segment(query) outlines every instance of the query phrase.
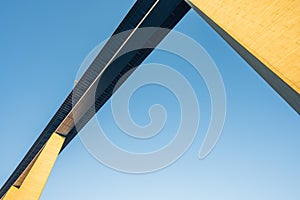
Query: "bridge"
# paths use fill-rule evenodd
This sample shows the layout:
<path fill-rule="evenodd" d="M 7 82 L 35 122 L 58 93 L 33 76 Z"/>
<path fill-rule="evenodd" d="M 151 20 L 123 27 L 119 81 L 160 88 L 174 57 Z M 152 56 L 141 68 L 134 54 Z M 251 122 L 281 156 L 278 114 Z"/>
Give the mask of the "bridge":
<path fill-rule="evenodd" d="M 300 25 L 297 20 L 293 21 L 286 26 L 286 18 L 293 19 L 285 14 L 293 10 L 297 14 L 297 1 L 259 1 L 255 0 L 244 4 L 239 1 L 230 1 L 230 7 L 228 7 L 228 0 L 218 1 L 194 0 L 190 1 L 174 0 L 138 0 L 117 28 L 98 55 L 78 82 L 20 163 L 1 189 L 0 194 L 0 199 L 38 199 L 41 193 L 57 157 L 60 153 L 95 114 L 113 94 L 117 81 L 125 82 L 124 74 L 130 70 L 138 67 L 168 33 L 185 15 L 191 8 L 195 9 L 199 15 L 253 67 L 255 71 L 267 81 L 291 106 L 299 115 L 300 111 L 300 94 L 299 46 L 297 39 Z M 142 41 L 138 29 L 145 27 L 158 27 L 167 29 L 164 31 L 143 33 Z M 122 52 L 134 44 L 136 49 L 122 56 Z M 263 17 L 256 14 L 266 7 L 270 7 L 269 12 L 263 12 Z M 96 97 L 91 98 L 91 92 L 97 90 Z M 144 48 L 146 43 L 150 43 L 153 48 Z M 268 44 L 264 46 L 265 38 L 269 40 Z M 282 30 L 274 33 L 273 29 Z M 251 33 L 246 27 L 251 27 Z M 118 35 L 125 31 L 125 34 Z M 244 17 L 236 17 L 240 15 Z"/>

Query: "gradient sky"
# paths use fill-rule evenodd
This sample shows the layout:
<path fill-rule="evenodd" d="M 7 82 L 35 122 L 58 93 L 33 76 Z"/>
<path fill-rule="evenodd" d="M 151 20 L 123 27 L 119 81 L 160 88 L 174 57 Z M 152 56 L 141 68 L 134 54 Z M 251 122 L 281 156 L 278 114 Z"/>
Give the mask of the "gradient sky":
<path fill-rule="evenodd" d="M 227 115 L 221 138 L 212 153 L 204 160 L 198 160 L 198 152 L 209 123 L 210 115 L 209 95 L 202 78 L 195 76 L 187 64 L 162 51 L 156 51 L 145 61 L 165 64 L 184 74 L 194 88 L 200 103 L 201 115 L 200 127 L 195 141 L 181 159 L 165 169 L 153 173 L 138 175 L 127 174 L 113 170 L 101 164 L 86 151 L 79 138 L 77 136 L 60 155 L 49 178 L 41 199 L 45 200 L 62 199 L 104 199 L 108 200 L 125 199 L 171 199 L 254 200 L 280 200 L 284 199 L 295 200 L 300 199 L 300 148 L 300 122 L 299 115 L 261 78 L 193 11 L 190 11 L 174 29 L 191 37 L 206 49 L 218 67 L 224 82 L 227 98 Z M 78 70 L 83 60 L 96 45 L 109 37 L 134 3 L 130 0 L 76 1 L 26 1 L 2 0 L 0 4 L 0 90 L 2 94 L 0 102 L 0 123 L 1 127 L 0 142 L 0 185 L 5 182 L 71 90 Z M 136 92 L 130 104 L 130 111 L 138 124 L 147 124 L 148 120 L 146 111 L 151 103 L 166 104 L 166 109 L 173 117 L 168 120 L 164 131 L 165 135 L 172 134 L 174 127 L 178 126 L 179 110 L 173 96 L 162 88 L 153 86 Z M 98 119 L 106 124 L 104 128 L 113 130 L 115 124 L 111 117 L 110 108 L 107 103 L 98 114 Z M 113 131 L 111 138 L 117 144 L 125 148 L 132 148 L 128 141 Z M 164 142 L 168 143 L 167 136 L 165 141 L 149 141 L 145 150 L 152 150 Z M 137 142 L 133 148 L 138 148 L 139 142 Z"/>

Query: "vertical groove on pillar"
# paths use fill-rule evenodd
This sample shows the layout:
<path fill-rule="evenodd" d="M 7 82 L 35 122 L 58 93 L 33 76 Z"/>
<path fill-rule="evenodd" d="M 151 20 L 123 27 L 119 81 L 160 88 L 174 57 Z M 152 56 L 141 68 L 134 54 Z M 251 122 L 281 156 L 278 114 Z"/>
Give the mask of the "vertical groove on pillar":
<path fill-rule="evenodd" d="M 13 199 L 17 200 L 21 199 L 30 200 L 35 200 L 39 199 L 48 178 L 54 165 L 54 164 L 64 142 L 65 138 L 54 132 L 47 142 L 37 158 L 31 169 L 19 189 L 13 186 L 10 189 L 6 195 L 3 200 L 8 200 Z"/>

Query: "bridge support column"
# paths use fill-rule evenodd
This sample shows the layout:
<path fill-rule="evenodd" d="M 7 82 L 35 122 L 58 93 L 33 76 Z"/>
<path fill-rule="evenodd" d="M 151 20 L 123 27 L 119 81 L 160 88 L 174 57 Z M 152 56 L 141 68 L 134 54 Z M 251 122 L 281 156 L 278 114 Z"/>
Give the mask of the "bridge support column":
<path fill-rule="evenodd" d="M 19 188 L 12 186 L 5 196 L 3 200 L 21 200 L 19 199 L 26 200 L 35 200 L 39 199 L 48 178 L 54 165 L 54 164 L 64 142 L 65 138 L 61 136 L 54 132 L 41 151 L 32 167 L 23 182 Z"/>

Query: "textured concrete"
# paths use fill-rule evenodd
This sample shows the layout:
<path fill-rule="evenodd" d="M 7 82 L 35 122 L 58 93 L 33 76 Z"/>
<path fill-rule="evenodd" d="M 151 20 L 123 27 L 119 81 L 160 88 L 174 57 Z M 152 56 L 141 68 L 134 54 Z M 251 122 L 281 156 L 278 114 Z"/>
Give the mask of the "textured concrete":
<path fill-rule="evenodd" d="M 196 10 L 224 39 L 253 67 L 298 113 L 300 113 L 300 27 L 300 0 L 253 0 L 249 1 L 239 0 L 189 0 L 191 4 Z"/>
<path fill-rule="evenodd" d="M 190 2 L 196 6 L 231 35 L 239 42 L 248 49 L 251 53 L 255 55 L 266 65 L 286 82 L 295 90 L 300 94 L 300 8 L 300 0 L 253 0 L 249 1 L 239 0 L 191 0 Z"/>

